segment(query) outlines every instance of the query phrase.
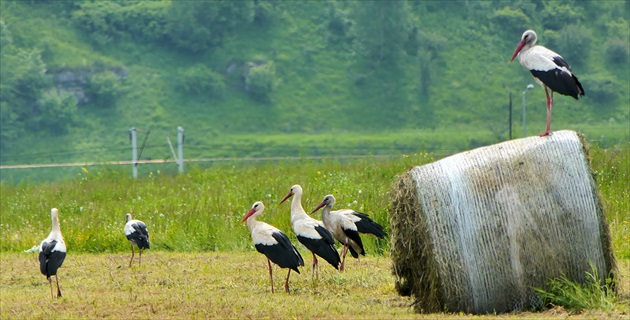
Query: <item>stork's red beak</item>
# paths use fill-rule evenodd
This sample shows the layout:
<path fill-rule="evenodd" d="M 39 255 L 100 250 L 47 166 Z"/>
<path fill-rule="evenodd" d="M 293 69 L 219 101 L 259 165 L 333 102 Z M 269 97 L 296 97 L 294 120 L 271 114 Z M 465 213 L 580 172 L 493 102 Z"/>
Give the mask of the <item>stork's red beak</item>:
<path fill-rule="evenodd" d="M 282 200 L 280 203 L 281 204 L 293 195 L 292 191 L 291 193 L 290 191 Z"/>
<path fill-rule="evenodd" d="M 324 202 L 323 200 L 312 212 L 311 210 L 311 214 L 312 214 L 317 211 L 321 208 L 325 206 L 326 204 L 325 200 Z"/>
<path fill-rule="evenodd" d="M 244 217 L 242 221 L 240 222 L 242 223 L 244 222 L 256 212 L 255 208 L 252 208 Z"/>
<path fill-rule="evenodd" d="M 517 47 L 513 55 L 510 60 L 511 63 L 522 49 L 525 44 L 525 41 L 521 41 Z"/>

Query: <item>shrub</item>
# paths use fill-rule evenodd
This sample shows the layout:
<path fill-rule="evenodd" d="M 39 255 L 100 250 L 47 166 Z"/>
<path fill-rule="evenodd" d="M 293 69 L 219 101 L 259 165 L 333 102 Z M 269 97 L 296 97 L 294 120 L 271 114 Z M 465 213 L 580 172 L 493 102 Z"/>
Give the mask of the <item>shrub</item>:
<path fill-rule="evenodd" d="M 611 63 L 616 64 L 628 63 L 628 59 L 630 54 L 629 43 L 627 39 L 615 38 L 617 39 L 609 39 L 604 45 L 604 51 L 607 62 Z"/>
<path fill-rule="evenodd" d="M 597 103 L 601 104 L 605 104 L 614 102 L 616 98 L 616 87 L 617 79 L 613 76 L 606 74 L 595 74 L 589 76 L 583 81 L 586 93 L 590 99 L 594 99 Z"/>
<path fill-rule="evenodd" d="M 589 55 L 589 49 L 593 39 L 591 30 L 581 25 L 572 24 L 564 27 L 558 33 L 558 39 L 556 40 L 557 52 L 561 54 L 571 66 L 583 64 L 587 59 Z"/>
<path fill-rule="evenodd" d="M 264 101 L 269 100 L 269 96 L 276 87 L 277 83 L 276 76 L 276 70 L 273 62 L 265 64 L 251 67 L 246 75 L 245 81 L 246 85 L 246 90 L 257 99 Z"/>
<path fill-rule="evenodd" d="M 511 33 L 517 33 L 522 32 L 527 29 L 530 23 L 530 19 L 524 14 L 522 10 L 518 9 L 514 9 L 510 7 L 505 7 L 495 11 L 491 19 L 500 26 L 502 30 L 505 30 Z"/>
<path fill-rule="evenodd" d="M 35 122 L 38 127 L 46 130 L 54 134 L 58 135 L 67 133 L 69 128 L 75 123 L 77 108 L 77 101 L 75 95 L 69 92 L 58 92 L 53 89 L 43 93 L 42 97 L 37 102 L 39 113 L 35 118 Z"/>
<path fill-rule="evenodd" d="M 542 22 L 545 28 L 553 30 L 559 30 L 564 26 L 581 22 L 584 17 L 583 9 L 579 6 L 563 3 L 560 1 L 546 1 L 544 4 L 544 10 L 540 13 Z"/>
<path fill-rule="evenodd" d="M 185 92 L 196 94 L 204 94 L 213 97 L 218 97 L 222 96 L 225 90 L 225 84 L 223 76 L 204 65 L 201 65 L 184 69 L 180 69 L 180 82 Z"/>
<path fill-rule="evenodd" d="M 117 97 L 121 95 L 124 91 L 123 85 L 120 81 L 119 76 L 111 71 L 107 70 L 99 73 L 92 74 L 89 79 L 89 92 L 98 104 L 104 107 L 113 106 Z"/>

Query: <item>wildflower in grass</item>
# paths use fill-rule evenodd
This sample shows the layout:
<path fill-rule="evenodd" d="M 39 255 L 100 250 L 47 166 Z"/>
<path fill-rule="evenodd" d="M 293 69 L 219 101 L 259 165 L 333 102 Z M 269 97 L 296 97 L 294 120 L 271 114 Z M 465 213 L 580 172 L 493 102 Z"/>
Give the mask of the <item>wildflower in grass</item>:
<path fill-rule="evenodd" d="M 83 167 L 81 168 L 84 173 L 89 173 L 88 169 L 85 167 Z"/>

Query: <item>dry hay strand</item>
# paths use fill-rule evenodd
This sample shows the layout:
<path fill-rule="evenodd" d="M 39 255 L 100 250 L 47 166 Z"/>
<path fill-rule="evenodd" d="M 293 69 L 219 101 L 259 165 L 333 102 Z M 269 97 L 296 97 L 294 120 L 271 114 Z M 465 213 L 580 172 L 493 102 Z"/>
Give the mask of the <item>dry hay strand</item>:
<path fill-rule="evenodd" d="M 508 312 L 540 307 L 540 302 L 532 288 L 545 288 L 550 279 L 565 275 L 571 281 L 583 282 L 592 265 L 596 267 L 603 284 L 606 276 L 615 277 L 616 265 L 607 224 L 590 167 L 583 137 L 572 131 L 557 131 L 550 137 L 533 137 L 510 141 L 457 154 L 427 165 L 414 167 L 400 176 L 391 193 L 392 201 L 390 208 L 391 247 L 396 288 L 401 295 L 413 295 L 416 312 L 438 312 L 445 311 L 476 313 Z"/>

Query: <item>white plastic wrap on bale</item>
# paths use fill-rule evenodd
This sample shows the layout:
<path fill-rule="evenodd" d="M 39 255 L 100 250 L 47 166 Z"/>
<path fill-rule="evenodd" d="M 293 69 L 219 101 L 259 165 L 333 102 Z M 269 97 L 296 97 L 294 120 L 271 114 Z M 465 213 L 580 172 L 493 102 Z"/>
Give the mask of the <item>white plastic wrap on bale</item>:
<path fill-rule="evenodd" d="M 457 154 L 430 164 L 413 168 L 407 173 L 415 185 L 419 212 L 393 212 L 391 225 L 403 226 L 400 220 L 410 219 L 424 230 L 401 231 L 405 234 L 392 234 L 392 251 L 409 250 L 410 243 L 406 242 L 407 237 L 423 237 L 418 257 L 399 259 L 401 252 L 394 253 L 394 273 L 411 267 L 395 265 L 419 259 L 427 259 L 417 266 L 425 270 L 412 270 L 411 288 L 408 288 L 418 301 L 432 295 L 434 308 L 475 313 L 506 312 L 530 307 L 538 303 L 532 287 L 544 288 L 550 279 L 564 275 L 573 280 L 581 282 L 594 264 L 602 281 L 614 267 L 607 225 L 603 214 L 582 141 L 576 133 L 571 131 L 557 131 L 550 137 L 533 137 L 510 141 Z M 425 289 L 414 291 L 419 281 L 432 282 L 428 284 L 422 283 Z M 422 308 L 431 309 L 431 304 L 419 302 Z M 391 227 L 394 233 L 403 228 Z M 399 215 L 416 215 L 410 218 Z"/>

